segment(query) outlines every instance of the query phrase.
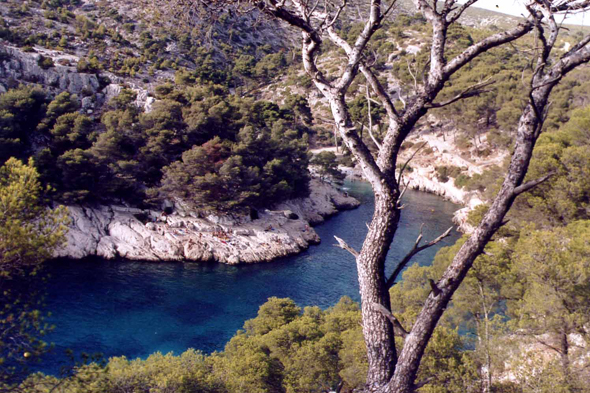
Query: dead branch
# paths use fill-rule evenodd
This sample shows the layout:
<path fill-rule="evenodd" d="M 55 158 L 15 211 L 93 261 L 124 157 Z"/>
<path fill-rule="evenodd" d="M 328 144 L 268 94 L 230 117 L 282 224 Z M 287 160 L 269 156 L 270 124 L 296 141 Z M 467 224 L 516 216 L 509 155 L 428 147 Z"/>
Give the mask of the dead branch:
<path fill-rule="evenodd" d="M 412 71 L 410 63 L 408 59 L 406 59 L 407 67 L 408 67 L 408 71 L 412 78 L 413 78 L 414 84 L 414 89 L 417 89 L 417 80 L 415 75 Z"/>
<path fill-rule="evenodd" d="M 380 152 L 381 148 L 381 145 L 376 139 L 372 131 L 373 127 L 371 109 L 371 101 L 368 84 L 366 87 L 366 96 L 368 108 L 368 113 L 369 129 L 368 127 L 369 134 L 371 138 L 377 147 Z"/>
<path fill-rule="evenodd" d="M 453 227 L 448 228 L 446 231 L 435 239 L 421 246 L 419 245 L 422 239 L 423 235 L 422 231 L 424 224 L 422 224 L 419 235 L 417 238 L 413 247 L 403 259 L 399 262 L 394 271 L 391 275 L 387 281 L 387 287 L 390 288 L 394 285 L 397 278 L 401 272 L 407 265 L 415 255 L 422 251 L 435 245 L 451 234 Z"/>
<path fill-rule="evenodd" d="M 429 108 L 440 108 L 451 104 L 460 100 L 476 96 L 491 91 L 482 88 L 490 85 L 496 82 L 489 80 L 492 78 L 489 78 L 484 81 L 470 86 L 457 95 L 449 99 L 439 103 L 432 103 L 426 106 Z"/>
<path fill-rule="evenodd" d="M 555 172 L 551 172 L 546 175 L 534 180 L 532 180 L 519 186 L 514 189 L 514 195 L 519 195 L 530 190 L 540 184 L 546 181 L 552 177 L 557 173 Z"/>
<path fill-rule="evenodd" d="M 336 246 L 341 248 L 347 251 L 352 254 L 356 259 L 359 255 L 358 251 L 357 251 L 346 243 L 344 240 L 336 236 L 334 236 L 334 237 L 338 243 Z"/>
<path fill-rule="evenodd" d="M 426 141 L 420 145 L 408 159 L 404 163 L 400 169 L 400 171 L 398 177 L 398 184 L 401 184 L 401 181 L 403 173 L 411 161 L 417 154 L 428 142 Z"/>
<path fill-rule="evenodd" d="M 390 321 L 393 326 L 395 333 L 396 334 L 404 338 L 405 338 L 408 333 L 404 328 L 399 321 L 387 308 L 380 304 L 376 303 L 372 303 L 371 305 L 373 309 L 379 312 L 383 315 Z"/>
<path fill-rule="evenodd" d="M 479 0 L 468 0 L 458 8 L 454 7 L 449 7 L 446 18 L 449 23 L 452 23 L 458 20 L 467 9 L 478 1 Z M 456 13 L 450 13 L 456 9 Z M 455 1 L 451 2 L 455 4 Z"/>
<path fill-rule="evenodd" d="M 398 204 L 402 199 L 408 189 L 409 185 L 409 182 L 406 182 L 401 192 L 399 197 L 398 198 Z"/>

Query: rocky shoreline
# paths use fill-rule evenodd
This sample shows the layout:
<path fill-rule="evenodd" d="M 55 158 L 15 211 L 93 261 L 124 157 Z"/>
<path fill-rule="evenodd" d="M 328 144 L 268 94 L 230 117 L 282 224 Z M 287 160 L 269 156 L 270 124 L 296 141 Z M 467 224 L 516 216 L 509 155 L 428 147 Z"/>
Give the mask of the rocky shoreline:
<path fill-rule="evenodd" d="M 453 216 L 453 221 L 457 226 L 458 231 L 469 234 L 475 229 L 467 223 L 467 219 L 470 212 L 483 202 L 475 192 L 467 192 L 455 186 L 452 179 L 444 183 L 439 181 L 435 176 L 434 167 L 425 167 L 415 166 L 411 172 L 404 173 L 404 181 L 408 182 L 408 188 L 414 190 L 434 194 L 463 207 L 455 212 Z M 339 168 L 346 173 L 348 179 L 358 181 L 365 181 L 359 168 Z"/>
<path fill-rule="evenodd" d="M 284 202 L 274 207 L 272 211 L 267 209 L 258 212 L 258 218 L 253 219 L 249 216 L 214 216 L 201 217 L 197 212 L 186 210 L 177 205 L 169 215 L 160 211 L 138 209 L 121 206 L 68 206 L 72 222 L 67 235 L 67 245 L 55 252 L 55 257 L 67 257 L 77 259 L 93 256 L 109 259 L 122 258 L 132 260 L 155 261 L 212 261 L 229 264 L 267 262 L 280 257 L 296 254 L 321 241 L 312 227 L 338 211 L 359 207 L 359 201 L 341 192 L 329 184 L 313 178 L 310 183 L 310 195 L 306 198 L 300 198 Z"/>
<path fill-rule="evenodd" d="M 457 226 L 457 230 L 468 235 L 475 229 L 466 221 L 470 212 L 483 202 L 475 192 L 467 192 L 459 188 L 454 185 L 454 180 L 452 179 L 444 183 L 439 181 L 434 175 L 434 170 L 429 171 L 429 168 L 417 167 L 410 173 L 405 176 L 409 188 L 414 190 L 431 193 L 439 196 L 449 201 L 464 206 L 453 214 L 453 221 Z"/>

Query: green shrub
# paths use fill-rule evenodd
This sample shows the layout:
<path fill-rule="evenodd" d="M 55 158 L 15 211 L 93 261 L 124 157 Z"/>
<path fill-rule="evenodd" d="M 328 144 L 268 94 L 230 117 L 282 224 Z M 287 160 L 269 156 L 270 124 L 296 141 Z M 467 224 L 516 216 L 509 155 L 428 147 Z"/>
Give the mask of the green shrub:
<path fill-rule="evenodd" d="M 314 157 L 311 162 L 312 164 L 317 166 L 321 178 L 327 177 L 331 177 L 337 180 L 342 180 L 345 178 L 345 174 L 341 172 L 338 168 L 338 164 L 337 157 L 333 152 L 329 151 L 323 151 Z"/>
<path fill-rule="evenodd" d="M 456 178 L 462 171 L 463 170 L 459 167 L 455 166 L 440 166 L 436 168 L 437 176 L 437 177 L 441 182 L 446 183 L 449 179 L 450 178 Z"/>
<path fill-rule="evenodd" d="M 51 68 L 55 66 L 53 59 L 48 57 L 45 57 L 41 55 L 38 60 L 38 65 L 45 70 Z"/>
<path fill-rule="evenodd" d="M 471 177 L 465 174 L 460 174 L 455 178 L 455 182 L 454 183 L 456 187 L 461 188 L 465 187 L 469 182 L 471 179 Z"/>
<path fill-rule="evenodd" d="M 99 61 L 97 57 L 93 56 L 88 59 L 83 59 L 85 58 L 80 59 L 77 64 L 77 71 L 80 73 L 98 73 L 101 69 L 102 68 Z"/>

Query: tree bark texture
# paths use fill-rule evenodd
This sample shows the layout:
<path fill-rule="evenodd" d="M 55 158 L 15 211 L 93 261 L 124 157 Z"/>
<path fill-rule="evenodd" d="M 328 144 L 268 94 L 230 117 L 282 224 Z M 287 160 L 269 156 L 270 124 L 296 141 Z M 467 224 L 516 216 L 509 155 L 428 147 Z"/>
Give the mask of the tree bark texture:
<path fill-rule="evenodd" d="M 390 208 L 398 199 L 393 195 L 375 195 L 375 210 L 369 230 L 360 254 L 357 259 L 357 268 L 362 310 L 363 332 L 367 349 L 369 364 L 367 386 L 370 391 L 385 385 L 391 378 L 397 359 L 392 323 L 382 313 L 377 312 L 373 304 L 380 304 L 388 310 L 391 310 L 389 290 L 384 280 L 385 258 L 392 242 L 399 219 L 399 210 Z"/>

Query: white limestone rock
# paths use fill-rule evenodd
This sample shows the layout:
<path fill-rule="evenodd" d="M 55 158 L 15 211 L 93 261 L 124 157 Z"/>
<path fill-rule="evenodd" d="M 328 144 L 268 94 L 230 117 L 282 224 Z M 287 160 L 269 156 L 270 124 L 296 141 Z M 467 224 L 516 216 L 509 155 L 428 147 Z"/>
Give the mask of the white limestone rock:
<path fill-rule="evenodd" d="M 68 55 L 62 52 L 50 50 L 38 47 L 35 48 L 36 52 L 24 52 L 20 49 L 9 45 L 4 45 L 3 50 L 9 57 L 9 59 L 0 63 L 0 80 L 5 80 L 12 79 L 19 82 L 44 85 L 50 88 L 54 88 L 60 91 L 67 91 L 73 94 L 80 94 L 84 92 L 96 93 L 100 87 L 98 77 L 94 74 L 78 73 L 75 66 L 79 59 L 76 56 Z M 40 56 L 51 58 L 54 62 L 55 66 L 45 69 L 41 68 L 38 63 Z M 59 60 L 64 60 L 72 66 L 58 64 L 65 62 Z"/>
<path fill-rule="evenodd" d="M 340 209 L 348 209 L 360 205 L 357 200 L 343 194 L 330 185 L 315 179 L 311 182 L 311 195 L 307 198 L 301 198 L 285 202 L 270 210 L 261 211 L 257 220 L 246 217 L 211 215 L 202 219 L 197 212 L 180 211 L 165 216 L 160 212 L 117 206 L 98 206 L 94 207 L 68 206 L 72 222 L 67 237 L 67 245 L 55 253 L 56 257 L 82 258 L 88 256 L 98 256 L 108 259 L 121 258 L 150 261 L 214 261 L 230 264 L 264 262 L 303 251 L 311 244 L 320 243 L 319 237 L 309 224 L 323 221 L 324 217 L 334 214 Z M 299 218 L 286 218 L 286 211 L 296 214 Z M 147 218 L 148 222 L 139 221 Z"/>

